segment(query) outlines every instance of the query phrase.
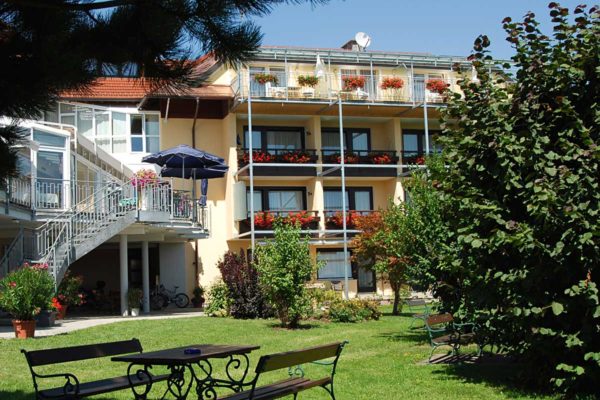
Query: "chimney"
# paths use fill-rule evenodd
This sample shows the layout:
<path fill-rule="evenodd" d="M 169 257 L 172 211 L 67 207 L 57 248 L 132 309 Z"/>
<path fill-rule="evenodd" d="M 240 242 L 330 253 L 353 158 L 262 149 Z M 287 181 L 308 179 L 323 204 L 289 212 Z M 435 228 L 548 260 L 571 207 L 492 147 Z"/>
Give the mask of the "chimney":
<path fill-rule="evenodd" d="M 345 43 L 341 48 L 345 50 L 349 50 L 358 52 L 359 50 L 360 52 L 360 47 L 356 41 L 357 40 L 352 39 Z"/>

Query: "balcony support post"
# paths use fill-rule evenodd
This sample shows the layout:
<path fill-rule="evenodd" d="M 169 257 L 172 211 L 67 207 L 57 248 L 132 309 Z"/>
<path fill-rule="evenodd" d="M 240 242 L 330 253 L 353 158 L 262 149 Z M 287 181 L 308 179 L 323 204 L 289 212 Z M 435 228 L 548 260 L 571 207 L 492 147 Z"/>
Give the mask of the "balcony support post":
<path fill-rule="evenodd" d="M 149 271 L 149 242 L 145 239 L 142 243 L 142 275 L 143 297 L 143 309 L 144 313 L 150 313 L 150 294 Z"/>
<path fill-rule="evenodd" d="M 120 300 L 121 316 L 128 316 L 128 310 L 127 293 L 129 284 L 128 281 L 128 238 L 126 234 L 121 234 L 120 237 L 119 253 L 120 255 Z"/>
<path fill-rule="evenodd" d="M 427 99 L 427 93 L 425 96 L 425 100 L 423 104 L 424 110 L 424 120 L 425 140 L 425 154 L 428 155 L 430 151 L 429 141 L 429 137 L 428 116 L 428 112 L 427 102 L 426 97 Z"/>
<path fill-rule="evenodd" d="M 349 281 L 348 272 L 349 266 L 348 247 L 347 238 L 348 236 L 346 218 L 347 213 L 346 208 L 346 201 L 345 163 L 344 139 L 343 118 L 343 112 L 341 96 L 338 101 L 339 130 L 340 138 L 340 147 L 341 187 L 342 207 L 343 237 L 344 259 L 344 296 L 347 301 L 349 297 L 348 285 Z"/>
<path fill-rule="evenodd" d="M 251 259 L 248 261 L 253 261 L 254 256 L 255 240 L 255 236 L 254 203 L 254 184 L 253 151 L 253 137 L 252 114 L 252 99 L 251 92 L 249 89 L 248 94 L 248 135 L 249 141 L 248 145 L 249 157 L 249 162 L 248 166 L 249 170 L 250 192 L 250 220 L 251 242 L 251 248 L 252 250 L 250 254 Z"/>

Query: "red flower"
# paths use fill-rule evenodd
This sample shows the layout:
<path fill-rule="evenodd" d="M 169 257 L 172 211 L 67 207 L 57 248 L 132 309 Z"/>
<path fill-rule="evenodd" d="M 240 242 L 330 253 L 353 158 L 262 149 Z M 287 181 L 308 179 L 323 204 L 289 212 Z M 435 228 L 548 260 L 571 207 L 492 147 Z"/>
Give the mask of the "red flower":
<path fill-rule="evenodd" d="M 415 159 L 415 163 L 418 165 L 423 165 L 425 164 L 425 160 L 424 156 L 419 156 Z"/>
<path fill-rule="evenodd" d="M 429 79 L 426 83 L 426 89 L 430 91 L 431 92 L 439 94 L 443 94 L 447 91 L 450 86 L 449 84 L 444 81 L 440 79 Z"/>
<path fill-rule="evenodd" d="M 391 164 L 394 162 L 389 154 L 383 153 L 385 154 L 375 154 L 371 155 L 371 159 L 374 164 Z"/>
<path fill-rule="evenodd" d="M 16 282 L 12 281 L 8 284 L 10 285 L 8 286 L 13 288 L 17 286 Z"/>
<path fill-rule="evenodd" d="M 332 215 L 327 218 L 326 222 L 330 225 L 334 226 L 336 228 L 343 228 L 343 220 L 344 222 L 343 213 L 340 211 Z M 346 228 L 349 229 L 355 228 L 355 224 L 356 220 L 360 215 L 359 213 L 353 210 L 349 210 L 351 211 L 346 212 Z"/>
<path fill-rule="evenodd" d="M 356 90 L 364 88 L 366 82 L 364 76 L 360 76 L 356 75 L 358 76 L 344 76 L 342 77 L 343 85 L 343 90 L 346 91 Z"/>
<path fill-rule="evenodd" d="M 310 224 L 318 220 L 319 219 L 315 215 L 311 214 L 307 211 L 301 211 L 297 213 L 290 213 L 285 220 L 285 222 L 293 225 L 298 224 L 303 228 L 308 228 Z"/>
<path fill-rule="evenodd" d="M 259 151 L 253 151 L 253 156 L 252 158 L 254 163 L 268 163 L 274 161 L 274 156 L 273 156 L 267 152 Z M 249 156 L 248 152 L 245 152 L 242 157 L 242 163 L 244 164 L 248 164 L 249 162 Z"/>
<path fill-rule="evenodd" d="M 310 156 L 306 153 L 301 151 L 296 151 L 292 152 L 286 153 L 282 155 L 282 160 L 289 163 L 309 163 L 311 160 Z"/>
<path fill-rule="evenodd" d="M 404 81 L 400 78 L 396 77 L 387 77 L 382 80 L 380 87 L 384 90 L 387 89 L 402 89 L 404 85 Z"/>
<path fill-rule="evenodd" d="M 273 223 L 275 220 L 275 218 L 271 213 L 264 211 L 260 212 L 257 212 L 254 217 L 254 222 L 255 228 L 264 229 L 268 229 L 272 228 Z"/>

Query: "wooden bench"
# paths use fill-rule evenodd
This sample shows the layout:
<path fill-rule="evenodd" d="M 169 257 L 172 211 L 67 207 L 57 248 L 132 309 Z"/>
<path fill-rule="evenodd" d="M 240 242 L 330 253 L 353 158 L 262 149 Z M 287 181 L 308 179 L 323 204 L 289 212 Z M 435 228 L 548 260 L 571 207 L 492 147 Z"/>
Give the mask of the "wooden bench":
<path fill-rule="evenodd" d="M 144 398 L 150 389 L 153 382 L 166 380 L 169 375 L 151 375 L 148 370 L 137 371 L 133 374 L 87 382 L 81 382 L 74 373 L 68 372 L 49 374 L 38 374 L 34 368 L 42 366 L 66 363 L 124 354 L 141 353 L 142 347 L 138 339 L 130 339 L 132 340 L 77 346 L 31 351 L 21 350 L 27 360 L 32 376 L 37 399 L 78 399 L 99 394 L 146 385 L 146 390 L 136 398 Z M 65 378 L 64 386 L 45 389 L 40 389 L 37 381 L 46 378 Z"/>
<path fill-rule="evenodd" d="M 451 347 L 453 356 L 457 356 L 461 346 L 471 344 L 478 344 L 478 355 L 481 355 L 482 347 L 477 341 L 477 337 L 475 331 L 475 325 L 472 323 L 455 323 L 452 315 L 448 313 L 444 314 L 435 314 L 427 316 L 424 320 L 426 329 L 427 329 L 430 341 L 432 347 L 428 361 L 430 362 L 435 350 L 440 347 L 448 346 Z"/>
<path fill-rule="evenodd" d="M 229 400 L 257 400 L 274 399 L 291 395 L 296 399 L 298 393 L 302 391 L 316 387 L 322 387 L 327 391 L 333 400 L 335 400 L 334 389 L 334 377 L 341 352 L 347 343 L 345 342 L 335 343 L 299 350 L 262 356 L 259 360 L 255 372 L 255 377 L 250 383 L 243 385 L 250 387 L 250 389 L 219 398 Z M 314 380 L 306 378 L 302 365 L 306 363 L 310 363 L 331 366 L 331 374 Z M 262 386 L 257 386 L 259 378 L 264 373 L 283 369 L 288 369 L 289 378 L 270 384 Z M 329 361 L 323 360 L 332 359 Z"/>

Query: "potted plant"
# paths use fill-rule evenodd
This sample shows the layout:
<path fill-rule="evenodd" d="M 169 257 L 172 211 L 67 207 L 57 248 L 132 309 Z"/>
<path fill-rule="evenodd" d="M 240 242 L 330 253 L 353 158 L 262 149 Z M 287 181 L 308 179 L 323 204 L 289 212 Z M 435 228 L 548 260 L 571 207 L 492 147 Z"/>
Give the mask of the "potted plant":
<path fill-rule="evenodd" d="M 204 294 L 204 289 L 202 286 L 198 286 L 194 288 L 193 292 L 192 303 L 195 308 L 202 308 L 203 305 L 205 301 Z"/>
<path fill-rule="evenodd" d="M 343 90 L 346 91 L 351 91 L 358 90 L 364 88 L 366 82 L 365 77 L 357 75 L 355 76 L 346 76 L 342 77 L 343 86 Z"/>
<path fill-rule="evenodd" d="M 433 93 L 439 94 L 440 95 L 444 95 L 445 93 L 448 89 L 450 85 L 441 79 L 433 78 L 435 79 L 430 79 L 426 81 L 426 89 Z"/>
<path fill-rule="evenodd" d="M 83 279 L 80 275 L 72 275 L 68 270 L 58 288 L 56 295 L 52 300 L 52 306 L 56 309 L 57 313 L 56 319 L 64 319 L 66 315 L 67 311 L 70 306 L 79 306 L 85 303 L 84 295 L 80 291 Z"/>
<path fill-rule="evenodd" d="M 385 77 L 387 78 L 383 78 L 380 85 L 381 89 L 386 90 L 390 89 L 397 90 L 402 89 L 404 85 L 404 82 L 401 78 L 397 77 Z"/>
<path fill-rule="evenodd" d="M 136 172 L 132 181 L 132 185 L 137 188 L 138 208 L 145 209 L 149 206 L 148 202 L 151 197 L 148 193 L 148 186 L 155 185 L 159 182 L 158 176 L 154 170 L 148 169 L 141 169 Z"/>
<path fill-rule="evenodd" d="M 314 88 L 318 85 L 319 81 L 319 77 L 310 75 L 299 75 L 297 79 L 298 85 L 303 88 L 302 93 L 305 96 L 314 96 L 315 89 Z"/>
<path fill-rule="evenodd" d="M 22 267 L 6 275 L 0 282 L 0 307 L 12 315 L 13 319 L 12 322 L 16 338 L 25 338 L 34 337 L 36 324 L 35 317 L 42 309 L 48 308 L 50 302 L 54 292 L 54 283 L 53 279 L 48 272 L 46 264 L 40 264 L 32 265 L 24 264 Z"/>
<path fill-rule="evenodd" d="M 130 309 L 130 314 L 133 318 L 139 316 L 140 312 L 140 305 L 143 297 L 143 293 L 141 289 L 137 288 L 131 288 L 128 290 L 127 297 L 128 305 Z"/>
<path fill-rule="evenodd" d="M 254 79 L 257 83 L 261 84 L 272 83 L 273 85 L 277 85 L 278 83 L 278 77 L 272 74 L 266 74 L 260 73 L 254 75 Z"/>

